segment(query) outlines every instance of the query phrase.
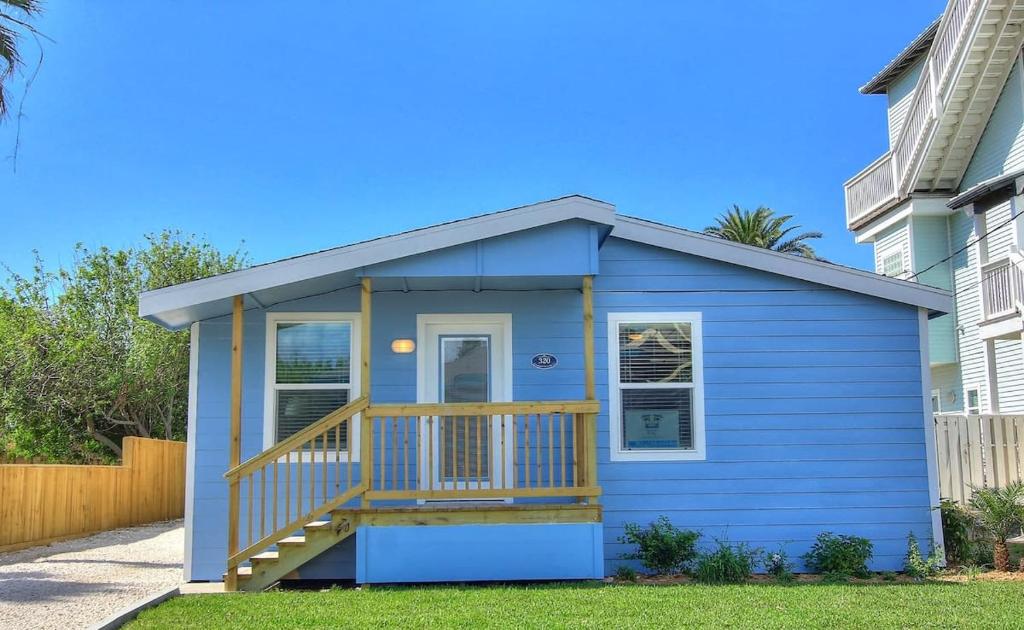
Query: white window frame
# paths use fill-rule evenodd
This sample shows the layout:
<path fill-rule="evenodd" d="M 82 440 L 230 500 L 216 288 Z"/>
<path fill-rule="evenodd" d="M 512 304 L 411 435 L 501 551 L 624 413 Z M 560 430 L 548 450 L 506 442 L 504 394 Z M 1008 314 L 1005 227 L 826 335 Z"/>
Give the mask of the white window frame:
<path fill-rule="evenodd" d="M 964 388 L 963 409 L 965 415 L 976 415 L 981 415 L 982 411 L 981 385 L 971 385 Z M 977 405 L 973 414 L 969 405 L 971 392 L 975 392 L 977 395 Z"/>
<path fill-rule="evenodd" d="M 351 323 L 351 347 L 350 368 L 349 401 L 355 400 L 361 393 L 360 370 L 356 367 L 361 365 L 361 347 L 358 341 L 361 337 L 361 321 L 359 312 L 273 312 L 266 314 L 265 372 L 263 448 L 268 449 L 276 445 L 276 390 L 281 389 L 344 389 L 328 384 L 299 384 L 277 385 L 276 380 L 276 349 L 278 324 L 287 323 L 335 322 Z M 337 456 L 334 452 L 327 452 L 326 462 L 359 462 L 360 414 L 356 414 L 350 422 L 350 432 L 348 448 L 340 451 Z M 302 461 L 324 461 L 324 454 L 320 452 L 303 454 Z"/>
<path fill-rule="evenodd" d="M 610 461 L 701 461 L 706 459 L 702 332 L 702 314 L 698 312 L 609 312 L 608 319 L 609 414 L 610 450 Z M 622 437 L 621 390 L 619 356 L 619 325 L 625 323 L 688 323 L 691 327 L 692 361 L 692 383 L 660 383 L 626 384 L 626 389 L 672 389 L 691 388 L 694 449 L 690 450 L 672 449 L 628 450 L 623 448 Z"/>

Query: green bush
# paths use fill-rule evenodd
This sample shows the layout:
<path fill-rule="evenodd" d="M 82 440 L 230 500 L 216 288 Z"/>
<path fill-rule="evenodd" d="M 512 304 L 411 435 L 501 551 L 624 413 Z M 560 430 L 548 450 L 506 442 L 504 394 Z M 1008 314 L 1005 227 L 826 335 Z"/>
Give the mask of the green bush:
<path fill-rule="evenodd" d="M 792 565 L 784 549 L 780 547 L 778 550 L 767 554 L 764 560 L 764 566 L 766 573 L 770 574 L 780 581 L 788 582 L 793 580 Z"/>
<path fill-rule="evenodd" d="M 615 574 L 615 578 L 621 581 L 636 582 L 638 578 L 637 572 L 633 568 L 626 565 L 621 565 L 617 567 Z"/>
<path fill-rule="evenodd" d="M 830 532 L 822 532 L 817 536 L 816 541 L 808 553 L 803 555 L 803 559 L 811 570 L 819 573 L 861 577 L 869 577 L 870 573 L 867 568 L 867 561 L 872 557 L 873 545 L 868 539 L 849 535 L 837 535 Z"/>
<path fill-rule="evenodd" d="M 691 562 L 696 556 L 696 543 L 700 536 L 698 532 L 677 529 L 666 516 L 661 516 L 645 529 L 634 523 L 624 523 L 624 536 L 618 538 L 620 543 L 635 545 L 637 551 L 621 555 L 623 559 L 635 559 L 640 561 L 643 566 L 655 574 L 681 573 L 687 570 Z"/>
<path fill-rule="evenodd" d="M 942 499 L 940 503 L 940 510 L 946 556 L 949 561 L 958 565 L 969 564 L 976 559 L 975 543 L 972 541 L 973 517 L 970 512 L 958 503 L 949 499 Z"/>
<path fill-rule="evenodd" d="M 941 551 L 938 547 L 933 545 L 932 550 L 926 558 L 922 556 L 919 544 L 913 533 L 908 534 L 908 549 L 904 566 L 904 572 L 908 575 L 915 578 L 923 578 L 936 575 L 940 571 L 942 558 Z"/>
<path fill-rule="evenodd" d="M 717 548 L 712 551 L 699 554 L 694 576 L 699 582 L 716 584 L 733 583 L 741 583 L 748 580 L 758 563 L 761 554 L 760 550 L 751 548 L 744 543 L 740 543 L 734 546 L 725 541 L 716 540 Z"/>

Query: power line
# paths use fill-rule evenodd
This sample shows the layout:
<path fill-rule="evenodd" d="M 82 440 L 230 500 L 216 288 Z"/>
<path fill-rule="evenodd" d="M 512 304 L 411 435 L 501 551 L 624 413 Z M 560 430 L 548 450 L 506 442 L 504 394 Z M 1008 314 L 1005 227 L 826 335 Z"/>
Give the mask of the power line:
<path fill-rule="evenodd" d="M 964 252 L 971 247 L 981 242 L 994 232 L 1010 224 L 1018 217 L 1024 214 L 1023 210 L 1010 216 L 1007 220 L 995 227 L 990 229 L 978 237 L 973 241 L 968 243 L 961 248 L 926 268 L 911 275 L 905 280 L 912 280 L 922 274 L 950 260 L 954 257 Z"/>

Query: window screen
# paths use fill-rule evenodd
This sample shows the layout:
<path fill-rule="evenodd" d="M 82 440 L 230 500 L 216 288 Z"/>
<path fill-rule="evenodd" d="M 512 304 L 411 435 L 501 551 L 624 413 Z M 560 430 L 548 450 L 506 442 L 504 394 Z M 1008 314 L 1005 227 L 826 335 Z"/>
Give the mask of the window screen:
<path fill-rule="evenodd" d="M 349 402 L 351 398 L 351 369 L 352 323 L 345 321 L 312 321 L 308 322 L 277 322 L 275 333 L 275 371 L 274 380 L 276 441 L 283 440 Z M 347 435 L 343 427 L 340 448 L 347 449 Z M 335 449 L 334 432 L 329 433 L 328 448 Z"/>
<path fill-rule="evenodd" d="M 621 448 L 626 451 L 651 450 L 694 450 L 694 407 L 693 328 L 690 322 L 637 323 L 619 322 L 618 327 L 618 380 L 621 420 Z"/>

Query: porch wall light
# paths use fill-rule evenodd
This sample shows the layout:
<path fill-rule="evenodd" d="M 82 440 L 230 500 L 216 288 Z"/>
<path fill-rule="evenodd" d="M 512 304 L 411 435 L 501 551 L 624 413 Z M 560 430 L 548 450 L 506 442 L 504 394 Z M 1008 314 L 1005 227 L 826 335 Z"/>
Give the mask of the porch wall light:
<path fill-rule="evenodd" d="M 397 354 L 407 354 L 415 351 L 415 342 L 411 339 L 394 339 L 391 344 L 391 350 Z"/>

